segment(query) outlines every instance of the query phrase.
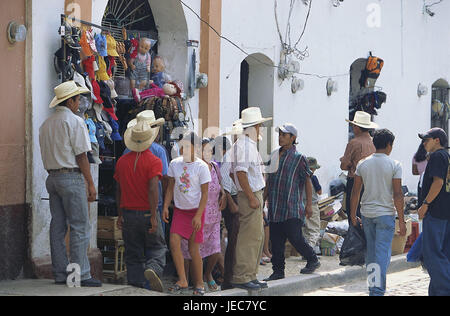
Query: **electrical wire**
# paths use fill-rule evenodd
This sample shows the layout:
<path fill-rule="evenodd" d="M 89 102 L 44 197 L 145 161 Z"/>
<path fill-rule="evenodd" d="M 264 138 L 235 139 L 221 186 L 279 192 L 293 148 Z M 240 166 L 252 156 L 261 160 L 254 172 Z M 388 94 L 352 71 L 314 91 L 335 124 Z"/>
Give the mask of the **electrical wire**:
<path fill-rule="evenodd" d="M 228 42 L 233 46 L 243 53 L 248 57 L 258 62 L 259 63 L 267 66 L 273 68 L 285 70 L 285 68 L 262 61 L 255 56 L 250 54 L 226 37 L 221 35 L 217 30 L 206 21 L 202 19 L 200 15 L 183 1 L 179 0 L 181 4 L 193 13 L 201 22 L 205 24 L 220 38 Z M 294 71 L 289 72 L 300 75 L 309 76 L 313 76 L 321 79 L 324 78 L 332 78 L 336 77 L 349 76 L 350 72 L 346 73 L 334 75 L 324 75 L 309 73 L 300 72 Z"/>

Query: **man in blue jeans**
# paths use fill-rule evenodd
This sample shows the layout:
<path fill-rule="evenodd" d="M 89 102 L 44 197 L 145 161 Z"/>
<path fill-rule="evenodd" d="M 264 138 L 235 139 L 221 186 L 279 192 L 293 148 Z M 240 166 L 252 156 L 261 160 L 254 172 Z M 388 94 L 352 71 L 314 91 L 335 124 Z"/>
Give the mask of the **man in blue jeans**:
<path fill-rule="evenodd" d="M 400 235 L 404 236 L 406 232 L 406 226 L 404 220 L 404 198 L 402 190 L 402 167 L 400 163 L 390 158 L 395 137 L 388 129 L 382 129 L 375 132 L 373 140 L 376 149 L 376 153 L 359 162 L 355 174 L 355 180 L 351 197 L 351 222 L 355 227 L 361 220 L 356 215 L 362 188 L 365 188 L 361 201 L 362 224 L 367 242 L 366 265 L 369 276 L 369 296 L 384 296 L 386 289 L 386 276 L 391 256 L 391 246 L 395 228 L 395 211 L 397 210 L 399 221 Z"/>
<path fill-rule="evenodd" d="M 426 151 L 431 153 L 424 175 L 422 190 L 423 203 L 419 210 L 419 217 L 423 218 L 423 231 L 422 236 L 424 264 L 430 276 L 429 293 L 430 296 L 450 296 L 450 169 L 449 165 L 450 161 L 450 156 L 448 152 L 445 148 L 448 144 L 448 139 L 445 131 L 439 128 L 434 128 L 423 134 L 418 135 L 423 140 Z"/>
<path fill-rule="evenodd" d="M 82 287 L 102 287 L 101 282 L 91 277 L 90 266 L 87 253 L 90 239 L 90 229 L 88 201 L 93 203 L 97 194 L 91 174 L 87 153 L 92 150 L 87 127 L 83 119 L 77 116 L 80 104 L 80 95 L 91 92 L 87 89 L 80 88 L 74 81 L 68 81 L 55 88 L 55 97 L 50 105 L 56 111 L 43 124 L 39 131 L 39 139 L 43 164 L 49 175 L 46 181 L 46 185 L 50 198 L 50 210 L 52 218 L 50 225 L 50 243 L 53 273 L 56 284 L 67 284 L 67 268 L 69 264 L 65 242 L 65 237 L 70 225 L 70 262 L 80 266 L 80 278 Z"/>

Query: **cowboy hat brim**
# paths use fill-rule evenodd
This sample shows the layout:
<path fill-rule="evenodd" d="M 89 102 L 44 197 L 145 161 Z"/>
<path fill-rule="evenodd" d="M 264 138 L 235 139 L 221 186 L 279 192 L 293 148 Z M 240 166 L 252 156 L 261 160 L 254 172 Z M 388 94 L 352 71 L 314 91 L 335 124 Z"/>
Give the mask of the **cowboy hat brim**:
<path fill-rule="evenodd" d="M 165 124 L 165 119 L 163 118 L 161 118 L 157 120 L 150 123 L 151 122 L 147 122 L 149 123 L 151 127 L 157 126 L 161 126 Z M 137 119 L 133 119 L 128 123 L 127 128 L 131 128 L 137 125 L 138 122 Z"/>
<path fill-rule="evenodd" d="M 147 140 L 139 143 L 132 140 L 132 130 L 131 128 L 127 129 L 124 135 L 124 140 L 126 147 L 130 150 L 134 152 L 143 152 L 150 148 L 150 147 L 155 140 L 157 136 L 159 133 L 160 128 L 159 126 L 151 129 L 152 133 L 151 137 Z"/>
<path fill-rule="evenodd" d="M 57 99 L 59 98 L 55 96 L 51 103 L 50 102 L 49 108 L 53 108 L 59 104 L 75 96 L 85 94 L 91 93 L 91 91 L 90 90 L 86 88 L 78 87 L 78 89 L 72 93 L 60 99 Z"/>
<path fill-rule="evenodd" d="M 270 117 L 268 118 L 264 118 L 255 122 L 247 123 L 242 122 L 241 124 L 242 124 L 243 129 L 250 127 L 267 122 L 268 121 L 270 121 L 274 118 Z"/>
<path fill-rule="evenodd" d="M 364 128 L 369 129 L 375 129 L 379 127 L 379 125 L 373 122 L 372 122 L 369 124 L 364 124 L 357 122 L 351 121 L 347 119 L 346 118 L 346 122 L 347 122 L 354 125 Z"/>

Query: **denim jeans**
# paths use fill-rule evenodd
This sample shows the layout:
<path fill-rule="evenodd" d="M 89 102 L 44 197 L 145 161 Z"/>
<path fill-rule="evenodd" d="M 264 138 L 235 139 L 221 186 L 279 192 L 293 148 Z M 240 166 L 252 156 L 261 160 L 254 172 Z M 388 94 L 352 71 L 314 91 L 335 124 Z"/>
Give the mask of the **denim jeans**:
<path fill-rule="evenodd" d="M 391 258 L 391 250 L 395 229 L 395 216 L 381 216 L 373 218 L 363 217 L 362 218 L 362 223 L 366 239 L 367 248 L 366 255 L 366 268 L 373 264 L 378 268 L 374 270 L 369 269 L 369 278 L 372 272 L 379 272 L 379 275 L 376 273 L 376 277 L 372 279 L 373 285 L 369 284 L 369 292 L 370 296 L 384 296 L 386 289 L 386 278 L 387 270 L 389 266 Z"/>
<path fill-rule="evenodd" d="M 90 237 L 90 230 L 89 213 L 87 197 L 87 192 L 84 178 L 81 173 L 62 173 L 58 174 L 50 174 L 45 183 L 50 197 L 50 210 L 52 218 L 50 225 L 50 243 L 53 274 L 56 281 L 61 282 L 67 280 L 67 274 L 66 270 L 69 263 L 66 247 L 65 238 L 69 225 L 70 227 L 70 263 L 75 263 L 79 265 L 81 269 L 81 282 L 91 278 L 90 271 L 90 266 L 87 253 L 89 247 Z"/>
<path fill-rule="evenodd" d="M 150 212 L 126 210 L 123 210 L 123 217 L 124 221 L 123 226 L 123 236 L 125 247 L 125 261 L 127 268 L 127 276 L 128 284 L 138 287 L 145 287 L 146 281 L 144 274 L 145 269 L 152 269 L 161 278 L 166 262 L 167 247 L 162 232 L 161 224 L 158 217 L 158 228 L 156 232 L 152 234 L 148 233 L 150 226 Z"/>
<path fill-rule="evenodd" d="M 429 293 L 430 296 L 450 296 L 450 221 L 435 218 L 428 214 L 423 221 L 423 254 L 425 266 L 430 276 Z"/>

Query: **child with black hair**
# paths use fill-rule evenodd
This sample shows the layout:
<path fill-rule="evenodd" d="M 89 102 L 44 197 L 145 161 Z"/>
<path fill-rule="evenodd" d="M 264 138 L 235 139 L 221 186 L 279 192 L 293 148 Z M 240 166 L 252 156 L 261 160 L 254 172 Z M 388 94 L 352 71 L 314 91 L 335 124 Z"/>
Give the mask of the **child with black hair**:
<path fill-rule="evenodd" d="M 180 142 L 182 149 L 182 156 L 171 161 L 168 172 L 169 182 L 164 205 L 163 214 L 163 218 L 166 223 L 169 223 L 169 206 L 173 198 L 174 201 L 174 210 L 173 214 L 170 238 L 170 243 L 172 255 L 179 279 L 177 283 L 169 289 L 169 292 L 176 294 L 189 287 L 185 271 L 183 253 L 182 255 L 181 244 L 182 239 L 188 240 L 189 253 L 192 259 L 192 267 L 194 287 L 194 296 L 202 296 L 205 292 L 203 282 L 203 262 L 200 253 L 200 244 L 203 243 L 203 229 L 205 218 L 205 209 L 207 204 L 209 184 L 211 181 L 211 174 L 208 166 L 198 155 L 201 149 L 201 141 L 195 133 L 192 132 L 185 135 Z"/>

